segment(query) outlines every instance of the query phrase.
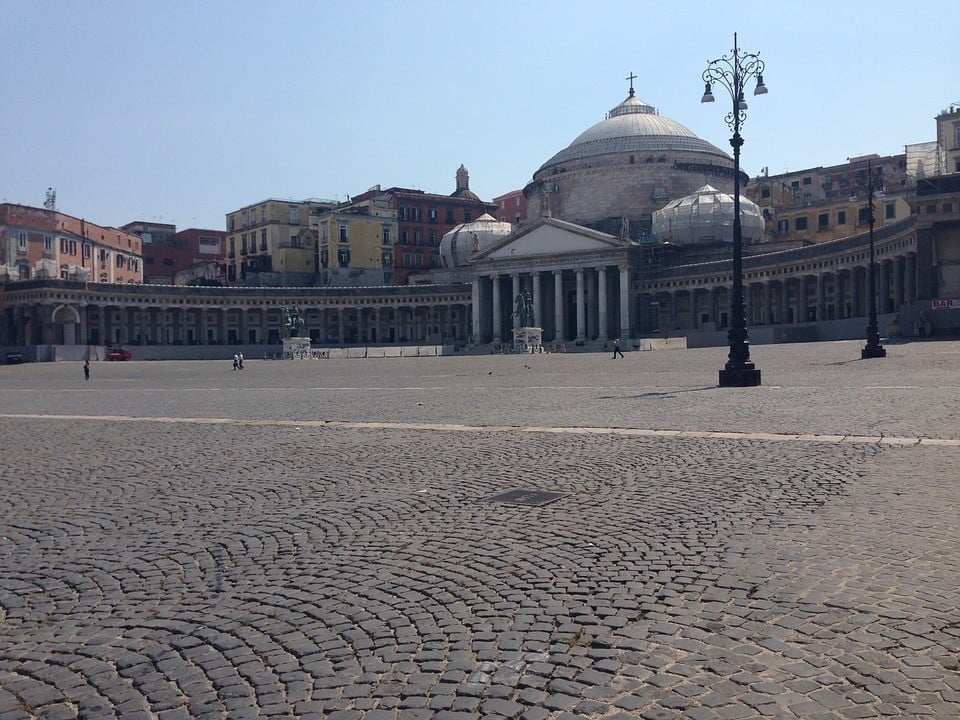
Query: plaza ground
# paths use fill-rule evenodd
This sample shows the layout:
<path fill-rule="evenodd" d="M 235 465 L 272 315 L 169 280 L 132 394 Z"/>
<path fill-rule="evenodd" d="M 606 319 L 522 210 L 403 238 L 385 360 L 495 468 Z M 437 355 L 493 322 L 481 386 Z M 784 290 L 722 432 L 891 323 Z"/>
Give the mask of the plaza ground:
<path fill-rule="evenodd" d="M 727 348 L 643 353 L 458 357 L 248 362 L 240 373 L 228 361 L 93 363 L 86 382 L 79 362 L 0 366 L 0 427 L 4 492 L 0 499 L 0 718 L 440 718 L 743 718 L 956 717 L 960 706 L 960 533 L 955 522 L 960 499 L 960 342 L 888 344 L 888 358 L 862 361 L 859 341 L 754 347 L 764 385 L 741 389 L 715 387 Z"/>

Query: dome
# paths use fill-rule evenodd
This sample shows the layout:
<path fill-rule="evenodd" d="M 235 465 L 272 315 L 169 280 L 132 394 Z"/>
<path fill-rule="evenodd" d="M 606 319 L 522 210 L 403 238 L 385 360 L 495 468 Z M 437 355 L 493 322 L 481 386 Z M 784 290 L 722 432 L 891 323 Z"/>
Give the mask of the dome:
<path fill-rule="evenodd" d="M 671 202 L 653 214 L 653 233 L 660 241 L 683 245 L 722 242 L 733 242 L 734 196 L 719 191 L 710 185 L 705 185 L 694 193 Z M 759 207 L 741 194 L 740 201 L 742 239 L 745 243 L 760 242 L 763 237 L 765 224 Z"/>
<path fill-rule="evenodd" d="M 710 143 L 699 138 L 691 131 L 679 123 L 656 113 L 656 109 L 634 96 L 631 89 L 631 94 L 619 105 L 610 111 L 607 118 L 583 132 L 566 148 L 562 150 L 541 166 L 540 170 L 565 162 L 614 153 L 674 151 L 678 150 L 705 153 L 728 159 L 726 153 Z"/>
<path fill-rule="evenodd" d="M 513 227 L 510 223 L 498 221 L 490 215 L 485 213 L 472 222 L 459 224 L 443 236 L 440 243 L 440 253 L 444 267 L 449 268 L 459 267 L 467 264 L 468 258 L 480 251 L 485 250 L 512 232 Z"/>

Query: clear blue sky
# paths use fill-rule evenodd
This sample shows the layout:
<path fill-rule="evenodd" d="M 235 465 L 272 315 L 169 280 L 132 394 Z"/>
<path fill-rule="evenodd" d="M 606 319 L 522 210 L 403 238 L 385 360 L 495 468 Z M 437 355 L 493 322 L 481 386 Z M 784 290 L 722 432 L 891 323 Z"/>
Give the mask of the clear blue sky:
<path fill-rule="evenodd" d="M 935 114 L 960 99 L 960 3 L 955 0 L 680 3 L 532 1 L 312 2 L 61 2 L 0 0 L 0 200 L 41 207 L 47 186 L 57 189 L 59 210 L 107 226 L 146 218 L 188 227 L 223 228 L 225 213 L 269 197 L 344 199 L 379 183 L 450 194 L 459 164 L 468 166 L 472 189 L 485 200 L 525 185 L 538 167 L 625 98 L 632 71 L 638 97 L 728 152 L 727 104 L 701 105 L 701 75 L 708 61 L 729 51 L 736 29 L 742 49 L 761 53 L 769 95 L 750 99 L 741 164 L 753 176 L 765 165 L 773 173 L 839 163 L 854 155 L 902 153 L 905 144 L 935 140 Z"/>

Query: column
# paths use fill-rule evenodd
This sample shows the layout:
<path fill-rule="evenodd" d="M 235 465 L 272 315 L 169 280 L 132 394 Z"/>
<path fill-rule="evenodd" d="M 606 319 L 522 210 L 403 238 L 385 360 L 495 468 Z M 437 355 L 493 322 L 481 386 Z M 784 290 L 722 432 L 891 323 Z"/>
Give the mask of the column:
<path fill-rule="evenodd" d="M 79 344 L 84 345 L 89 345 L 88 310 L 88 306 L 85 301 L 80 304 L 79 309 L 80 320 L 79 327 L 80 336 L 79 340 Z"/>
<path fill-rule="evenodd" d="M 503 342 L 502 335 L 502 314 L 500 290 L 500 278 L 498 274 L 493 274 L 491 279 L 492 281 L 492 296 L 493 318 L 493 335 L 492 342 L 499 343 Z"/>
<path fill-rule="evenodd" d="M 835 319 L 841 319 L 846 316 L 844 298 L 844 292 L 843 271 L 837 270 L 834 275 L 834 303 L 835 311 L 834 315 Z"/>
<path fill-rule="evenodd" d="M 265 306 L 261 306 L 260 311 L 260 342 L 265 345 L 269 342 L 269 337 L 268 314 Z M 321 330 L 321 334 L 320 339 L 321 343 L 326 342 L 326 335 L 325 330 Z M 324 310 L 320 309 L 321 320 L 324 316 Z M 321 321 L 321 328 L 325 327 Z"/>
<path fill-rule="evenodd" d="M 876 268 L 879 276 L 877 306 L 876 306 L 878 314 L 889 312 L 890 286 L 890 282 L 889 261 L 876 262 Z"/>
<path fill-rule="evenodd" d="M 583 268 L 576 268 L 576 338 L 577 342 L 581 342 L 585 340 L 585 299 L 584 272 Z"/>
<path fill-rule="evenodd" d="M 219 314 L 219 344 L 223 345 L 227 344 L 227 317 L 228 311 L 225 309 L 220 309 L 217 311 Z"/>
<path fill-rule="evenodd" d="M 916 254 L 912 252 L 906 255 L 905 262 L 905 276 L 904 281 L 905 300 L 907 304 L 914 304 L 917 299 L 917 284 L 916 261 Z"/>
<path fill-rule="evenodd" d="M 771 281 L 767 280 L 762 283 L 762 314 L 760 324 L 772 324 L 772 285 Z"/>
<path fill-rule="evenodd" d="M 678 306 L 679 292 L 675 290 L 669 293 L 670 299 L 670 312 L 671 334 L 679 328 L 679 310 Z"/>
<path fill-rule="evenodd" d="M 790 304 L 789 299 L 790 295 L 789 288 L 789 280 L 785 278 L 780 281 L 780 317 L 779 322 L 782 324 L 790 322 Z"/>
<path fill-rule="evenodd" d="M 861 275 L 861 268 L 855 267 L 850 270 L 850 295 L 851 317 L 859 317 L 863 315 L 861 299 L 862 294 Z"/>
<path fill-rule="evenodd" d="M 532 271 L 532 290 L 534 309 L 534 326 L 542 328 L 542 302 L 541 279 L 539 271 Z"/>
<path fill-rule="evenodd" d="M 341 306 L 337 308 L 338 336 L 338 345 L 343 346 L 345 343 L 345 315 L 344 308 Z"/>
<path fill-rule="evenodd" d="M 720 312 L 719 308 L 720 302 L 720 295 L 722 291 L 722 287 L 714 287 L 709 290 L 710 299 L 710 314 L 711 322 L 714 323 L 714 329 L 718 328 L 721 324 L 720 319 Z"/>
<path fill-rule="evenodd" d="M 597 337 L 596 324 L 595 318 L 597 314 L 596 287 L 595 275 L 592 269 L 585 274 L 586 294 L 585 313 L 586 311 L 586 337 L 591 339 Z"/>
<path fill-rule="evenodd" d="M 480 310 L 480 276 L 473 279 L 471 297 L 472 305 L 472 331 L 474 342 L 479 342 L 481 333 L 480 326 L 481 317 Z"/>
<path fill-rule="evenodd" d="M 511 303 L 513 303 L 515 299 L 521 290 L 519 273 L 512 273 L 511 278 L 512 284 Z M 516 328 L 520 327 L 520 316 L 516 312 L 516 307 L 512 305 L 511 306 L 512 328 L 516 329 Z M 513 342 L 513 336 L 509 339 Z"/>
<path fill-rule="evenodd" d="M 553 270 L 554 286 L 554 316 L 554 341 L 563 341 L 565 338 L 565 332 L 563 320 L 563 270 Z"/>
<path fill-rule="evenodd" d="M 904 302 L 904 289 L 903 285 L 904 275 L 904 266 L 905 258 L 902 256 L 897 256 L 892 260 L 893 280 L 893 295 L 894 311 L 898 313 Z"/>
<path fill-rule="evenodd" d="M 619 266 L 619 336 L 623 344 L 631 335 L 630 291 L 629 266 Z"/>
<path fill-rule="evenodd" d="M 816 277 L 816 320 L 823 321 L 827 319 L 826 296 L 826 273 L 820 272 Z"/>
<path fill-rule="evenodd" d="M 597 286 L 598 308 L 598 338 L 603 341 L 608 339 L 607 319 L 607 295 L 606 272 L 606 267 L 602 266 L 597 268 Z"/>

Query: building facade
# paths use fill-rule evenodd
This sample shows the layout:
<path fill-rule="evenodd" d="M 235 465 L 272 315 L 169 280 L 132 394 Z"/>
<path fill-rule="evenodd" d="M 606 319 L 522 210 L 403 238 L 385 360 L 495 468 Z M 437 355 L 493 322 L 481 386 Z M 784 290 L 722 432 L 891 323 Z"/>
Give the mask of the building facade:
<path fill-rule="evenodd" d="M 275 199 L 268 199 L 226 214 L 226 248 L 227 282 L 245 285 L 305 286 L 315 284 L 317 276 L 316 257 L 317 253 L 316 234 L 310 227 L 310 217 L 336 207 L 337 202 L 321 200 L 288 201 Z"/>
<path fill-rule="evenodd" d="M 515 225 L 522 224 L 528 220 L 528 206 L 526 197 L 522 189 L 512 191 L 494 198 L 492 202 L 498 206 L 498 211 L 496 217 L 500 222 L 509 222 Z"/>
<path fill-rule="evenodd" d="M 368 200 L 344 205 L 311 218 L 311 226 L 315 228 L 318 239 L 318 273 L 317 286 L 368 286 L 393 284 L 393 246 L 398 236 L 397 212 L 382 198 L 372 198 Z"/>
<path fill-rule="evenodd" d="M 168 238 L 161 239 L 151 236 L 151 242 L 143 244 L 144 282 L 155 284 L 179 284 L 178 277 L 182 277 L 185 272 L 187 276 L 215 277 L 222 280 L 225 276 L 226 242 L 226 233 L 221 230 L 213 230 L 191 228 L 171 234 Z M 205 269 L 200 273 L 190 273 L 191 268 L 200 264 Z M 211 271 L 210 264 L 221 267 L 220 271 Z"/>
<path fill-rule="evenodd" d="M 2 203 L 0 207 L 0 281 L 6 282 L 39 278 L 54 278 L 107 283 L 141 283 L 143 279 L 142 246 L 138 236 L 116 228 L 97 225 L 52 209 Z"/>

